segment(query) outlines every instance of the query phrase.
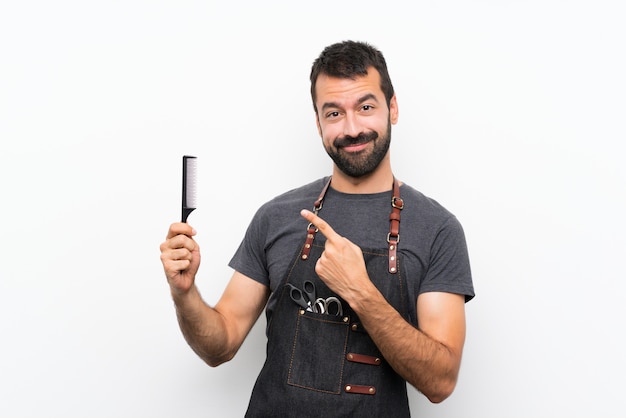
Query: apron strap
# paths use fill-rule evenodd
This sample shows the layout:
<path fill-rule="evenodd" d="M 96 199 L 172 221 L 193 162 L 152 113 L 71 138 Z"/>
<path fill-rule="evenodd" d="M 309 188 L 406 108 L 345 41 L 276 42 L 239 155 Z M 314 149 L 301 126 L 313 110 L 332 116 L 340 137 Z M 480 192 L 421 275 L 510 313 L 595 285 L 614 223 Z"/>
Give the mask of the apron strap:
<path fill-rule="evenodd" d="M 399 231 L 400 223 L 400 213 L 404 206 L 404 202 L 400 196 L 399 185 L 398 181 L 394 176 L 393 192 L 391 200 L 392 211 L 389 216 L 390 224 L 390 230 L 387 238 L 389 254 L 389 272 L 393 274 L 397 273 L 397 245 L 400 239 Z"/>
<path fill-rule="evenodd" d="M 392 210 L 389 216 L 390 224 L 389 232 L 387 238 L 389 254 L 389 272 L 393 274 L 397 273 L 397 245 L 400 239 L 399 231 L 400 223 L 400 211 L 404 208 L 404 203 L 400 195 L 400 188 L 398 180 L 394 177 L 393 189 L 391 201 Z M 306 260 L 308 259 L 315 235 L 318 230 L 311 222 L 307 227 L 307 234 L 304 246 L 301 252 L 301 259 Z M 323 204 L 323 200 L 332 180 L 332 175 L 325 185 L 314 205 L 314 212 L 316 216 L 321 209 Z"/>
<path fill-rule="evenodd" d="M 318 229 L 311 223 L 307 227 L 307 235 L 303 249 L 301 253 L 301 259 L 304 260 L 308 259 L 313 241 L 316 233 Z M 332 180 L 332 175 L 328 180 L 314 204 L 314 212 L 316 216 L 321 209 L 323 204 L 323 200 Z"/>

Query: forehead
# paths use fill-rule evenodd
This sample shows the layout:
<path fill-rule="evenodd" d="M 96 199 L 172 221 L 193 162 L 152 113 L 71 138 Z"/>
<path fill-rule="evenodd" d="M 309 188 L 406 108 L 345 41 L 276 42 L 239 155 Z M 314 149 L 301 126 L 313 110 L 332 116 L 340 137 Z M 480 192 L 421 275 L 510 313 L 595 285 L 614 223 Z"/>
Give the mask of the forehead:
<path fill-rule="evenodd" d="M 384 101 L 384 95 L 380 86 L 380 74 L 373 68 L 369 68 L 367 76 L 360 76 L 353 79 L 332 77 L 321 73 L 316 82 L 316 103 L 319 110 L 327 103 L 342 104 L 348 104 L 366 95 L 373 95 L 380 101 Z"/>

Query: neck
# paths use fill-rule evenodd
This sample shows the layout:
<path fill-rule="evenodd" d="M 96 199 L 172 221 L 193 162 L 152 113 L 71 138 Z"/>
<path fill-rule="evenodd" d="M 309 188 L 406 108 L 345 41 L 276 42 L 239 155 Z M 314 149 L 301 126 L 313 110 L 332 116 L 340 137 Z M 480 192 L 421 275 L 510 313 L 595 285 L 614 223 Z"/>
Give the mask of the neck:
<path fill-rule="evenodd" d="M 384 167 L 380 166 L 373 172 L 365 176 L 356 178 L 348 176 L 335 166 L 333 167 L 332 188 L 342 193 L 357 194 L 367 194 L 384 192 L 392 189 L 393 181 L 394 177 L 392 172 L 390 166 Z"/>

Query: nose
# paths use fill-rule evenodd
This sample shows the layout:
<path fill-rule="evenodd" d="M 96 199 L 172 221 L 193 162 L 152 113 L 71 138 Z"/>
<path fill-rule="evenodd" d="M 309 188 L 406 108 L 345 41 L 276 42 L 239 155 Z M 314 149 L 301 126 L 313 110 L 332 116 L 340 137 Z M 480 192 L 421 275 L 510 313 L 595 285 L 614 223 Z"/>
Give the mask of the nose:
<path fill-rule="evenodd" d="M 346 114 L 344 119 L 343 130 L 343 135 L 346 136 L 355 137 L 360 134 L 362 130 L 356 115 L 350 112 Z"/>

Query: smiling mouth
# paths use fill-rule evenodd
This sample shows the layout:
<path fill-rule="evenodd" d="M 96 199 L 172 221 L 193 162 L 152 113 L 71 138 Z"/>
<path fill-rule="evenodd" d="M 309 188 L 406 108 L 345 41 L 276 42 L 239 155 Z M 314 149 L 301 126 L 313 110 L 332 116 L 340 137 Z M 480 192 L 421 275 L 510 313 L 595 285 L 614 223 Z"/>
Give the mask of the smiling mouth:
<path fill-rule="evenodd" d="M 348 152 L 352 153 L 361 151 L 367 147 L 370 142 L 366 142 L 364 143 L 360 143 L 347 145 L 340 147 L 343 149 Z"/>
<path fill-rule="evenodd" d="M 346 136 L 338 138 L 334 141 L 334 146 L 338 149 L 344 149 L 348 152 L 357 152 L 362 150 L 367 147 L 368 144 L 378 138 L 378 134 L 374 131 L 365 133 L 361 133 L 354 137 Z"/>

